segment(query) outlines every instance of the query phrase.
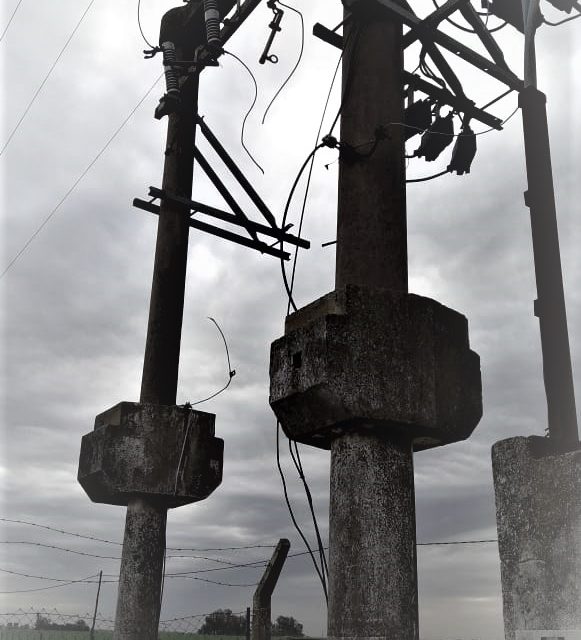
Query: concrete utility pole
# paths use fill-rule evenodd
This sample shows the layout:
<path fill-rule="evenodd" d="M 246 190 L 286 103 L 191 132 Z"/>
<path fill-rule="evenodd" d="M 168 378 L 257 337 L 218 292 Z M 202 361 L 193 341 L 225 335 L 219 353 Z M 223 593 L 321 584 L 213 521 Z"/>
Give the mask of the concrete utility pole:
<path fill-rule="evenodd" d="M 447 444 L 470 437 L 482 414 L 479 357 L 469 349 L 467 321 L 463 316 L 429 299 L 408 294 L 404 139 L 401 127 L 393 126 L 372 155 L 340 160 L 337 236 L 336 291 L 287 317 L 285 335 L 271 346 L 271 405 L 289 439 L 331 450 L 330 507 L 330 576 L 328 620 L 328 638 L 360 638 L 418 640 L 418 619 L 413 451 Z M 345 3 L 353 18 L 345 26 L 341 141 L 354 147 L 373 139 L 378 127 L 404 121 L 402 23 L 371 0 Z"/>
<path fill-rule="evenodd" d="M 271 640 L 271 602 L 272 596 L 288 554 L 290 547 L 290 542 L 286 539 L 280 539 L 278 544 L 255 592 L 253 600 L 252 633 L 252 640 Z"/>
<path fill-rule="evenodd" d="M 214 437 L 214 415 L 175 406 L 176 400 L 187 259 L 190 208 L 174 200 L 161 201 L 140 403 L 121 403 L 96 418 L 94 431 L 83 438 L 78 478 L 92 501 L 127 506 L 127 511 L 114 636 L 114 640 L 157 640 L 163 581 L 167 510 L 204 499 L 220 484 L 222 475 L 223 441 Z M 181 78 L 178 106 L 167 111 L 169 118 L 162 189 L 180 198 L 191 199 L 194 159 L 199 73 L 199 67 L 186 78 Z M 172 9 L 163 17 L 160 34 L 160 46 L 170 42 L 175 61 L 194 60 L 195 49 L 206 42 L 204 8 L 202 2 L 192 2 L 188 6 Z M 235 0 L 224 0 L 214 4 L 226 15 L 234 6 Z M 172 98 L 179 92 L 174 86 Z"/>
<path fill-rule="evenodd" d="M 524 200 L 530 210 L 534 260 L 538 296 L 534 311 L 540 322 L 543 370 L 548 412 L 548 437 L 517 437 L 495 443 L 492 452 L 504 609 L 505 635 L 507 640 L 524 640 L 546 637 L 575 638 L 581 636 L 581 457 L 563 285 L 545 95 L 536 88 L 535 35 L 538 24 L 539 0 L 522 0 L 525 41 L 525 87 L 518 97 L 522 112 L 528 187 Z"/>

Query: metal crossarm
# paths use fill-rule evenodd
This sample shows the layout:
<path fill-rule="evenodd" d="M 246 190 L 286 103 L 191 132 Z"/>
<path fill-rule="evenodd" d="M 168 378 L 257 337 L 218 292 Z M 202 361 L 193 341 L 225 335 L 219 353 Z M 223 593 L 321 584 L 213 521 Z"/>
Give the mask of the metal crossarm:
<path fill-rule="evenodd" d="M 392 0 L 373 0 L 382 6 L 417 34 L 408 38 L 408 45 L 417 38 L 421 40 L 425 37 L 458 56 L 469 63 L 513 89 L 520 92 L 524 86 L 523 81 L 505 66 L 502 66 L 493 61 L 489 60 L 453 38 L 432 27 L 428 19 L 422 20 L 411 11 L 404 8 Z"/>

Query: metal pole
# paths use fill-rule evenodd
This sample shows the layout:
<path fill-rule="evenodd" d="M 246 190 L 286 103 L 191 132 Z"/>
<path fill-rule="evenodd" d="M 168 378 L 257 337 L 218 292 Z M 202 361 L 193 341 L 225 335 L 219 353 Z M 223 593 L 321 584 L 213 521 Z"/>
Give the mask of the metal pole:
<path fill-rule="evenodd" d="M 246 640 L 250 640 L 251 636 L 251 608 L 247 606 L 246 613 Z"/>
<path fill-rule="evenodd" d="M 271 640 L 271 599 L 290 548 L 290 542 L 286 539 L 280 539 L 278 544 L 266 568 L 262 578 L 255 592 L 253 599 L 252 640 Z"/>
<path fill-rule="evenodd" d="M 330 572 L 328 626 L 328 638 L 397 638 L 401 640 L 418 640 L 418 612 L 413 461 L 411 436 L 384 436 L 376 431 L 360 429 L 335 438 L 331 448 L 330 547 Z M 336 289 L 350 285 L 404 292 L 408 290 L 405 167 L 404 141 L 401 127 L 389 127 L 389 135 L 365 161 L 350 163 L 344 161 L 340 164 L 336 273 Z M 373 139 L 377 127 L 404 120 L 402 25 L 384 12 L 374 13 L 369 2 L 369 12 L 356 14 L 346 27 L 346 47 L 343 66 L 343 98 L 341 140 L 355 147 Z"/>
<path fill-rule="evenodd" d="M 176 399 L 187 259 L 189 223 L 189 209 L 173 201 L 162 201 L 159 219 L 149 317 L 140 400 L 144 403 L 174 406 Z M 166 506 L 139 498 L 128 503 L 119 587 L 114 640 L 157 640 L 163 575 L 167 511 Z M 166 153 L 162 188 L 175 195 L 191 198 L 193 176 L 195 135 L 199 78 L 197 73 L 182 92 L 182 111 L 169 116 Z M 178 57 L 187 56 L 189 52 L 177 50 Z"/>
<path fill-rule="evenodd" d="M 102 576 L 103 574 L 102 569 L 99 574 L 99 579 L 97 592 L 96 597 L 95 606 L 90 635 L 91 640 L 94 640 L 94 633 L 96 621 L 98 610 L 99 599 L 102 581 Z"/>

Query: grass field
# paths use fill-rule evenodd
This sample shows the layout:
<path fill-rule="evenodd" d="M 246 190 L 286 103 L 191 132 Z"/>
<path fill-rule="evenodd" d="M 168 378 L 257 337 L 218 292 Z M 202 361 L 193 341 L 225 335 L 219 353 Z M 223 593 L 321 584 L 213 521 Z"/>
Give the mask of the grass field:
<path fill-rule="evenodd" d="M 90 640 L 90 633 L 85 631 L 44 631 L 21 629 L 0 629 L 0 640 Z M 208 640 L 208 636 L 193 633 L 171 632 L 160 632 L 159 636 L 159 640 Z M 113 635 L 113 631 L 95 631 L 95 640 L 112 640 Z M 242 640 L 241 638 L 228 636 L 211 636 L 211 640 Z"/>

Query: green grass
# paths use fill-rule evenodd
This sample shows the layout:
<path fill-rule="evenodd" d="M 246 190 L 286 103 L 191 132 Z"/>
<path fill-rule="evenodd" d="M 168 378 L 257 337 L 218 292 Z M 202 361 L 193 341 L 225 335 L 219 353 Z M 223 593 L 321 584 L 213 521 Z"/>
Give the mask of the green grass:
<path fill-rule="evenodd" d="M 0 629 L 0 640 L 90 640 L 90 633 L 85 631 L 45 631 L 21 629 Z M 160 640 L 241 640 L 241 638 L 228 636 L 207 636 L 194 633 L 174 632 L 160 632 L 159 637 Z M 113 631 L 99 631 L 95 630 L 95 640 L 112 640 L 113 635 Z"/>

